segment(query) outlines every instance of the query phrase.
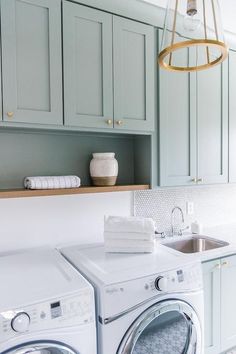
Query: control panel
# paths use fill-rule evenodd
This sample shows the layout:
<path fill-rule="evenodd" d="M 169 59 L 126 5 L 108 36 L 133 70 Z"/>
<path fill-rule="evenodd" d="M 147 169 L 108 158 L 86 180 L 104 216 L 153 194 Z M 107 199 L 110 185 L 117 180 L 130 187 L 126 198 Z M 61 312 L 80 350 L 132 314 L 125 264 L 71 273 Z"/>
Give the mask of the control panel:
<path fill-rule="evenodd" d="M 85 289 L 80 291 L 77 295 L 66 297 L 59 299 L 53 299 L 49 301 L 17 309 L 13 309 L 0 313 L 0 341 L 4 341 L 14 337 L 15 336 L 33 332 L 67 327 L 68 326 L 76 326 L 91 323 L 95 319 L 94 308 L 94 303 L 93 292 L 89 289 Z"/>
<path fill-rule="evenodd" d="M 101 312 L 99 315 L 103 318 L 109 317 L 133 307 L 157 296 L 162 295 L 169 294 L 186 293 L 194 291 L 202 290 L 203 286 L 202 273 L 202 268 L 200 263 L 188 263 L 190 264 L 165 272 L 159 273 L 129 281 L 108 286 L 104 290 L 104 298 L 101 303 Z M 116 303 L 116 307 L 114 307 L 114 303 Z"/>

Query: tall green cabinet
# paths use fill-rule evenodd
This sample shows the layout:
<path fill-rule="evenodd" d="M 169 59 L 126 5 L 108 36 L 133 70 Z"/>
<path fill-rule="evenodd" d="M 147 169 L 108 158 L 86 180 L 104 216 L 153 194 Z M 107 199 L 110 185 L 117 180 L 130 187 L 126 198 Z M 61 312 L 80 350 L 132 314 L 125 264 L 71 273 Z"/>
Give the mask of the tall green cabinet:
<path fill-rule="evenodd" d="M 192 185 L 199 184 L 224 183 L 228 183 L 228 65 L 227 60 L 221 65 L 217 66 L 208 70 L 196 73 L 170 72 L 160 69 L 159 72 L 159 113 L 160 127 L 159 131 L 160 161 L 160 186 Z M 178 60 L 186 63 L 193 60 L 195 53 L 187 50 L 178 54 Z"/>
<path fill-rule="evenodd" d="M 2 76 L 3 98 L 3 121 L 18 123 L 51 124 L 58 125 L 63 123 L 62 109 L 62 90 L 61 37 L 61 0 L 1 0 L 1 30 L 2 52 Z"/>

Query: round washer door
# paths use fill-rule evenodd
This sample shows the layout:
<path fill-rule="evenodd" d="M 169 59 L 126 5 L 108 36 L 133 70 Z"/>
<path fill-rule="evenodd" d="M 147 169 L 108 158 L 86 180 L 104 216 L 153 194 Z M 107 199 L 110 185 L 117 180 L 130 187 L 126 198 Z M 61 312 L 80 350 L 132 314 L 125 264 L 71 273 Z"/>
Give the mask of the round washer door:
<path fill-rule="evenodd" d="M 11 349 L 3 352 L 2 354 L 79 354 L 79 353 L 68 347 L 63 345 L 64 344 L 45 342 L 46 343 L 41 342 L 39 343 L 35 343 L 27 344 L 17 347 Z"/>
<path fill-rule="evenodd" d="M 122 341 L 118 350 L 117 354 L 192 354 L 198 353 L 201 347 L 202 336 L 201 335 L 201 326 L 197 315 L 191 306 L 182 301 L 176 300 L 167 300 L 153 305 L 141 314 L 128 330 Z"/>

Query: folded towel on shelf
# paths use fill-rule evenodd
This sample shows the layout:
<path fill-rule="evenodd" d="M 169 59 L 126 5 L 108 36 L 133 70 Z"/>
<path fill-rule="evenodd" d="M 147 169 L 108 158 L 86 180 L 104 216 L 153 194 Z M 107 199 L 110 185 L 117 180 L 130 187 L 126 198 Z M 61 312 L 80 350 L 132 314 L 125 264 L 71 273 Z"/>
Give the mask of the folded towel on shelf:
<path fill-rule="evenodd" d="M 105 240 L 105 251 L 108 253 L 150 253 L 154 252 L 155 246 L 155 241 L 139 240 Z"/>
<path fill-rule="evenodd" d="M 72 188 L 76 188 L 80 187 L 81 183 L 80 177 L 76 176 L 34 176 L 32 177 L 26 177 L 24 180 L 24 185 L 26 189 L 57 189 Z"/>
<path fill-rule="evenodd" d="M 155 234 L 153 233 L 147 233 L 121 232 L 104 232 L 104 240 L 145 240 L 150 241 L 154 240 L 155 236 Z"/>
<path fill-rule="evenodd" d="M 150 218 L 132 217 L 108 216 L 110 217 L 105 217 L 104 224 L 104 231 L 107 232 L 118 232 L 143 233 L 154 234 L 155 232 L 155 224 L 154 220 Z"/>

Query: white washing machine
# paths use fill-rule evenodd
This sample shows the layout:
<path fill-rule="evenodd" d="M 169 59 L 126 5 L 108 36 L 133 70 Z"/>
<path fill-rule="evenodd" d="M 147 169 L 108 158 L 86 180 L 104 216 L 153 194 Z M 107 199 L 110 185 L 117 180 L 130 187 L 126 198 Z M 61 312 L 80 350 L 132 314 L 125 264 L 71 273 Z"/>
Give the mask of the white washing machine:
<path fill-rule="evenodd" d="M 153 254 L 134 255 L 120 254 L 105 254 L 103 246 L 77 247 L 65 248 L 61 250 L 62 254 L 94 285 L 96 294 L 98 334 L 98 354 L 203 354 L 203 319 L 204 319 L 202 270 L 199 262 L 187 262 L 176 256 L 165 251 L 161 247 Z"/>
<path fill-rule="evenodd" d="M 94 292 L 92 287 L 56 250 L 46 249 L 37 249 L 29 251 L 0 256 L 0 354 L 96 354 L 96 330 L 95 315 Z"/>

